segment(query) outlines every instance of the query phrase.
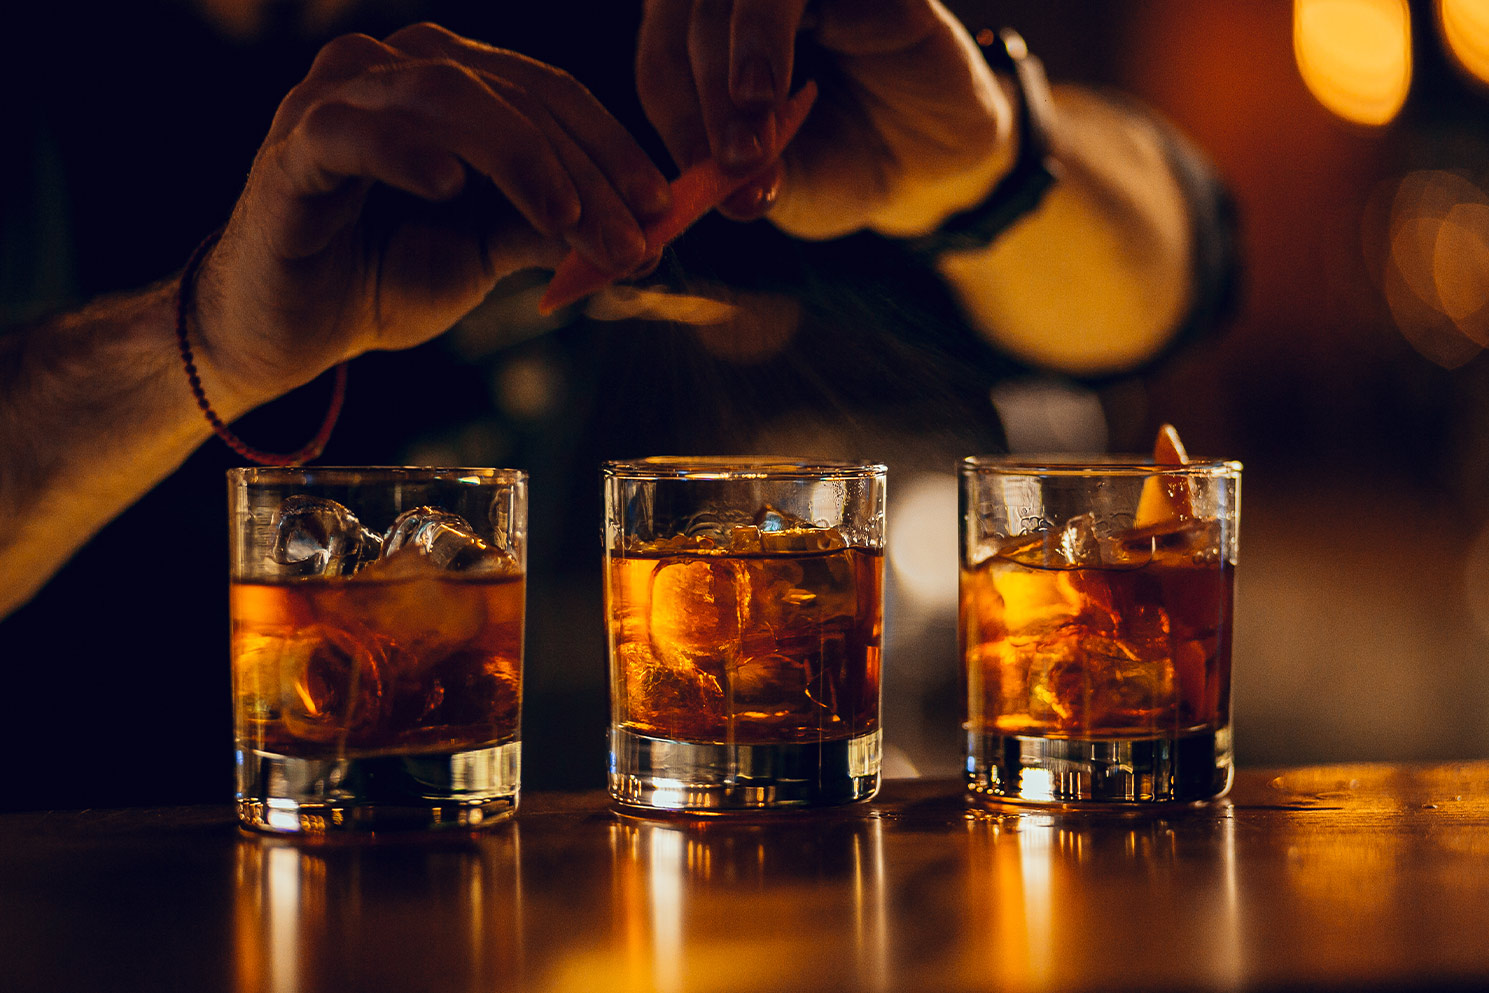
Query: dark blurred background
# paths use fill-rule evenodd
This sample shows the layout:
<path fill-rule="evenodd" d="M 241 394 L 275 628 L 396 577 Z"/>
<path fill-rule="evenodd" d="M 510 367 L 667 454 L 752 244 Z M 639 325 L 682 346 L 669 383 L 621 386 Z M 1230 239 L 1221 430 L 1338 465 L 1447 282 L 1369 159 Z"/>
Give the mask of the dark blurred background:
<path fill-rule="evenodd" d="M 1148 0 L 1094 5 L 1067 0 L 951 4 L 970 26 L 1016 26 L 1056 79 L 1117 88 L 1156 108 L 1207 151 L 1240 207 L 1245 266 L 1236 316 L 1140 374 L 1090 384 L 1052 379 L 975 347 L 936 283 L 868 239 L 794 247 L 763 227 L 706 220 L 660 274 L 680 287 L 741 302 L 748 325 L 701 331 L 663 321 L 538 321 L 531 316 L 538 281 L 514 279 L 450 335 L 405 355 L 368 355 L 353 364 L 347 408 L 322 463 L 509 464 L 532 472 L 532 536 L 524 768 L 527 786 L 596 786 L 602 781 L 606 704 L 599 572 L 598 461 L 661 452 L 790 451 L 875 458 L 891 466 L 885 723 L 897 770 L 950 775 L 958 766 L 955 636 L 955 459 L 995 448 L 1145 450 L 1159 422 L 1177 424 L 1191 452 L 1246 462 L 1234 695 L 1238 759 L 1244 764 L 1485 756 L 1489 742 L 1489 366 L 1478 353 L 1489 340 L 1489 29 L 1479 4 L 1449 0 Z M 422 17 L 573 70 L 666 161 L 636 107 L 628 64 L 637 13 L 630 4 L 481 5 L 373 0 L 59 3 L 10 12 L 0 89 L 7 139 L 0 162 L 0 324 L 13 325 L 50 310 L 168 277 L 229 211 L 276 105 L 326 39 L 347 29 L 381 35 Z M 223 471 L 238 460 L 212 441 L 177 474 L 101 534 L 33 602 L 0 624 L 0 743 L 9 757 L 0 807 L 225 799 L 231 792 Z M 318 423 L 328 390 L 319 382 L 244 419 L 239 432 L 261 447 L 290 449 Z"/>

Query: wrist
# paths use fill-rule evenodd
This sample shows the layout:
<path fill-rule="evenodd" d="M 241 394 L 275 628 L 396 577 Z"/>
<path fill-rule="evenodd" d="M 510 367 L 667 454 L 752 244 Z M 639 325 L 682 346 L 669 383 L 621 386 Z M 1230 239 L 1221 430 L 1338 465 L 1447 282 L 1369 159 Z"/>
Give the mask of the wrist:
<path fill-rule="evenodd" d="M 1015 125 L 1011 161 L 980 201 L 943 219 L 935 229 L 921 236 L 903 239 L 907 248 L 915 254 L 933 259 L 945 253 L 980 250 L 992 244 L 1004 231 L 1038 206 L 1059 177 L 1059 166 L 1053 156 L 1053 99 L 1039 59 L 1029 54 L 1023 39 L 1014 31 L 1007 29 L 996 34 L 989 30 L 979 32 L 977 40 L 981 50 L 1013 99 Z"/>
<path fill-rule="evenodd" d="M 294 465 L 319 457 L 338 418 L 345 394 L 347 368 L 344 362 L 336 366 L 332 396 L 324 420 L 310 441 L 292 453 L 271 453 L 249 446 L 228 428 L 227 422 L 262 402 L 280 395 L 307 380 L 297 380 L 281 390 L 273 376 L 246 374 L 241 369 L 236 384 L 232 375 L 224 374 L 221 349 L 210 350 L 207 337 L 199 333 L 202 316 L 224 316 L 226 307 L 199 307 L 202 287 L 199 278 L 211 254 L 219 245 L 222 234 L 221 229 L 208 236 L 193 253 L 176 284 L 175 331 L 178 348 L 190 392 L 204 417 L 221 440 L 240 455 L 253 462 L 270 465 Z M 209 383 L 217 390 L 215 406 L 206 387 Z M 198 352 L 210 356 L 198 365 Z M 203 365 L 209 372 L 202 376 Z M 193 347 L 193 339 L 201 345 Z M 193 324 L 199 332 L 193 334 Z"/>
<path fill-rule="evenodd" d="M 211 396 L 214 407 L 227 419 L 231 420 L 288 391 L 292 387 L 276 388 L 276 379 L 259 359 L 252 358 L 252 350 L 241 346 L 246 337 L 234 324 L 237 314 L 225 301 L 220 269 L 230 248 L 220 240 L 224 232 L 220 230 L 208 236 L 198 247 L 178 278 L 178 339 L 183 330 L 203 386 Z"/>

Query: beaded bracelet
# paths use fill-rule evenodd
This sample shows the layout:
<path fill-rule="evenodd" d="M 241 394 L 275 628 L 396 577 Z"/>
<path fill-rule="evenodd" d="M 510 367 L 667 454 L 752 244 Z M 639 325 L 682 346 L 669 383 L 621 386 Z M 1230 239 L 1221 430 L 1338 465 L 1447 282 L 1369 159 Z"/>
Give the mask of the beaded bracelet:
<path fill-rule="evenodd" d="M 328 441 L 340 413 L 344 401 L 347 378 L 347 363 L 336 365 L 332 396 L 323 422 L 314 436 L 306 445 L 291 453 L 283 454 L 266 452 L 249 446 L 231 431 L 212 407 L 204 392 L 188 339 L 187 320 L 195 288 L 195 277 L 200 266 L 222 235 L 223 229 L 218 229 L 206 238 L 194 251 L 184 267 L 179 283 L 176 316 L 176 336 L 192 394 L 216 435 L 233 450 L 248 460 L 262 465 L 281 466 L 297 465 L 318 457 Z"/>

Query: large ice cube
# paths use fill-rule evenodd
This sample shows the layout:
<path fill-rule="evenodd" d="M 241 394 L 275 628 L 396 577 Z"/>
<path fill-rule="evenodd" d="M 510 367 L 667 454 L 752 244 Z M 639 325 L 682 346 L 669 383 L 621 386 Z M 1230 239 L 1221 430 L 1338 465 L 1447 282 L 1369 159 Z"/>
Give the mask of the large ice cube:
<path fill-rule="evenodd" d="M 454 512 L 427 506 L 419 506 L 404 512 L 394 521 L 382 546 L 383 558 L 391 558 L 406 550 L 419 552 L 426 561 L 441 569 L 455 571 L 497 571 L 515 569 L 516 563 L 513 557 L 485 541 L 466 520 Z"/>
<path fill-rule="evenodd" d="M 691 557 L 661 560 L 652 573 L 650 629 L 652 651 L 660 661 L 669 666 L 693 665 L 718 676 L 727 662 L 738 655 L 743 622 L 750 607 L 750 588 L 743 564 L 726 558 Z"/>
<path fill-rule="evenodd" d="M 385 644 L 372 632 L 356 632 L 325 624 L 317 624 L 298 630 L 273 633 L 243 632 L 235 637 L 234 658 L 238 705 L 247 726 L 270 727 L 277 721 L 296 739 L 327 744 L 344 741 L 358 732 L 376 727 L 382 715 Z"/>
<path fill-rule="evenodd" d="M 726 732 L 725 695 L 718 677 L 686 663 L 674 665 L 664 661 L 645 645 L 628 642 L 617 646 L 619 661 L 619 695 L 624 707 L 624 719 L 666 737 L 699 740 L 719 738 Z"/>
<path fill-rule="evenodd" d="M 857 611 L 857 586 L 849 552 L 821 555 L 765 557 L 751 560 L 742 567 L 749 593 L 742 616 L 741 637 L 746 655 L 765 655 L 777 650 L 777 646 L 792 645 L 791 651 L 811 650 L 811 646 L 825 638 L 843 638 L 855 623 Z"/>
<path fill-rule="evenodd" d="M 271 558 L 295 575 L 320 575 L 335 576 L 352 574 L 364 562 L 376 558 L 382 542 L 378 536 L 368 531 L 348 508 L 333 500 L 304 494 L 287 497 L 275 511 L 271 524 L 274 535 L 271 551 Z"/>
<path fill-rule="evenodd" d="M 1000 683 L 1003 709 L 1015 713 L 1025 710 L 1033 719 L 1073 733 L 1125 731 L 1160 725 L 1172 715 L 1176 691 L 1166 615 L 1160 607 L 1126 605 L 1119 620 L 1101 604 L 1088 598 L 1075 613 L 1052 612 L 1009 633 Z"/>
<path fill-rule="evenodd" d="M 1141 569 L 1152 560 L 1154 552 L 1153 530 L 1112 530 L 1112 522 L 1100 519 L 1092 512 L 1071 517 L 1061 526 L 1002 539 L 997 544 L 998 557 L 1037 569 L 1066 570 L 1089 569 L 1125 570 Z"/>
<path fill-rule="evenodd" d="M 338 622 L 350 628 L 361 625 L 376 631 L 390 643 L 391 663 L 401 677 L 411 677 L 423 672 L 477 638 L 487 621 L 488 601 L 482 585 L 453 578 L 437 565 L 438 559 L 417 545 L 405 545 L 365 569 L 346 589 L 334 608 Z"/>
<path fill-rule="evenodd" d="M 765 739 L 794 734 L 806 735 L 814 732 L 839 733 L 844 722 L 838 713 L 842 703 L 837 698 L 837 683 L 827 673 L 842 671 L 845 645 L 842 638 L 820 642 L 818 651 L 803 653 L 775 653 L 746 657 L 728 672 L 731 703 L 736 719 L 736 735 L 739 740 L 749 740 L 756 731 Z"/>

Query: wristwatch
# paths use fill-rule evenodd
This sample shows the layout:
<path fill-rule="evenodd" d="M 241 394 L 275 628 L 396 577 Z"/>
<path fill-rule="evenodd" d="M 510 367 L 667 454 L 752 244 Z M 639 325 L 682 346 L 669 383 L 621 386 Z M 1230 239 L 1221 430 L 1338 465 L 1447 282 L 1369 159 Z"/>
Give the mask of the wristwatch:
<path fill-rule="evenodd" d="M 903 242 L 917 255 L 936 256 L 945 253 L 985 248 L 1013 223 L 1036 208 L 1059 176 L 1059 165 L 1053 157 L 1049 120 L 1052 108 L 1052 96 L 1041 62 L 1029 53 L 1023 38 L 1014 30 L 1006 28 L 997 33 L 985 28 L 975 38 L 993 70 L 1011 75 L 1020 94 L 1017 122 L 1019 145 L 1015 163 L 981 203 L 949 217 L 933 232 Z"/>

